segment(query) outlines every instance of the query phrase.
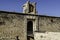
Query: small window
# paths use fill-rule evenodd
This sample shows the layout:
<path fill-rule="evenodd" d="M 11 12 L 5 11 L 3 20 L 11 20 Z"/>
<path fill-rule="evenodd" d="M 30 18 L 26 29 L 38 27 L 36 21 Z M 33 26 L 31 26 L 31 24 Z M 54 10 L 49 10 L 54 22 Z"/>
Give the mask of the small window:
<path fill-rule="evenodd" d="M 53 22 L 52 18 L 51 21 L 52 22 Z"/>

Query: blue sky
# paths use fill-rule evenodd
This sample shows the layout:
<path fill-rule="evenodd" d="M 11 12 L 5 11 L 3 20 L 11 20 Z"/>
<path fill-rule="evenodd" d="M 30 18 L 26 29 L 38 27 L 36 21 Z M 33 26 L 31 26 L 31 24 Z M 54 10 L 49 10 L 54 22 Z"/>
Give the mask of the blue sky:
<path fill-rule="evenodd" d="M 39 15 L 43 15 L 56 16 L 60 16 L 60 0 L 29 0 L 32 2 L 36 2 L 37 3 L 36 8 L 38 12 Z M 24 3 L 26 3 L 27 0 L 0 0 L 0 10 L 5 11 L 16 12 L 20 12 L 21 14 L 22 10 L 22 7 Z"/>

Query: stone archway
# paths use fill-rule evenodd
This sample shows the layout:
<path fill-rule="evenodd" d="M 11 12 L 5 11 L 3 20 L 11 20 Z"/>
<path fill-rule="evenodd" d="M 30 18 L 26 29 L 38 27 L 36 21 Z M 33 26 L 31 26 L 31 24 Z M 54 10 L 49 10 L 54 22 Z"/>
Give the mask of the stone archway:
<path fill-rule="evenodd" d="M 28 21 L 27 24 L 27 34 L 33 34 L 33 21 Z"/>

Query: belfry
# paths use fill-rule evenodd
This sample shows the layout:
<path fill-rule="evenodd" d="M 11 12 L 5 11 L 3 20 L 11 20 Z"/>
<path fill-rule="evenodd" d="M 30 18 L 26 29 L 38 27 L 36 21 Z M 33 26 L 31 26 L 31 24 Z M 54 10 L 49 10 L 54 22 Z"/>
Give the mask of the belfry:
<path fill-rule="evenodd" d="M 30 3 L 30 1 L 28 0 L 23 6 L 23 13 L 30 14 L 36 14 L 36 3 L 34 2 L 35 3 Z"/>

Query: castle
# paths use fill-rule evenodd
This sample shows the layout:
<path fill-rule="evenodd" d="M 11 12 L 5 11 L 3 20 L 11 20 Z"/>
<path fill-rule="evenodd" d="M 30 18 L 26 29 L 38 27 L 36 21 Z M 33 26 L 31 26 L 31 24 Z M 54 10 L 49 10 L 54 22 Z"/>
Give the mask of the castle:
<path fill-rule="evenodd" d="M 23 6 L 23 13 L 11 12 L 4 11 L 0 11 L 0 40 L 36 40 L 34 38 L 34 34 L 35 32 L 39 33 L 52 32 L 60 32 L 60 17 L 49 16 L 43 15 L 37 15 L 36 7 L 36 3 L 34 2 L 35 3 L 30 3 L 30 1 L 27 1 Z M 42 37 L 42 36 L 41 35 L 41 37 Z"/>

